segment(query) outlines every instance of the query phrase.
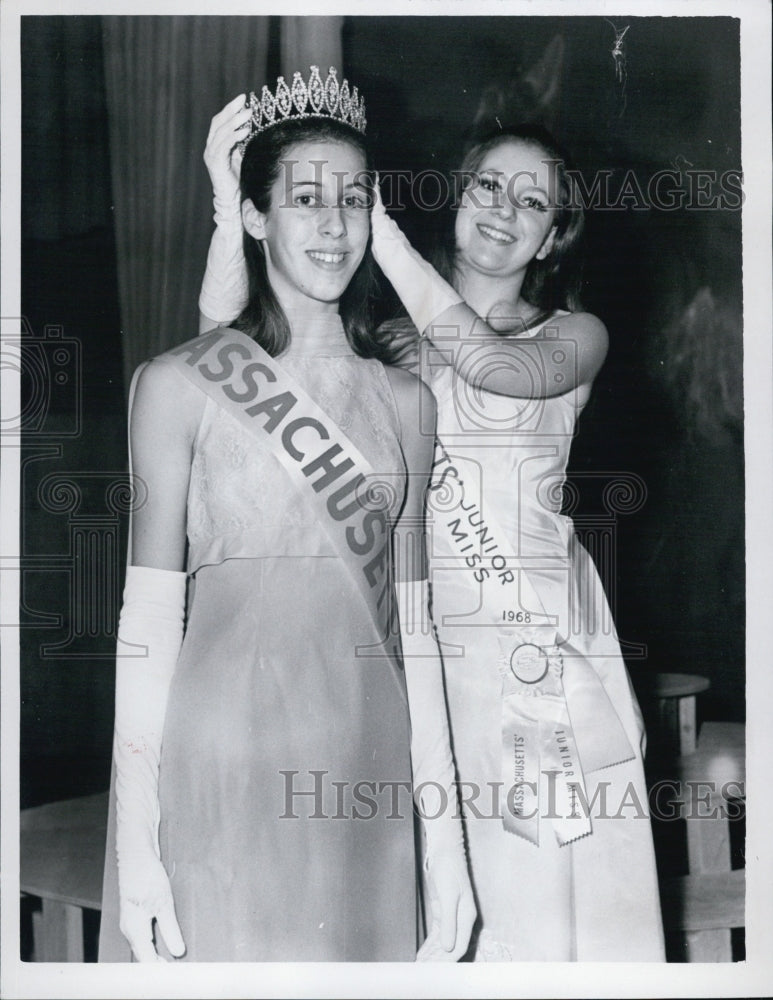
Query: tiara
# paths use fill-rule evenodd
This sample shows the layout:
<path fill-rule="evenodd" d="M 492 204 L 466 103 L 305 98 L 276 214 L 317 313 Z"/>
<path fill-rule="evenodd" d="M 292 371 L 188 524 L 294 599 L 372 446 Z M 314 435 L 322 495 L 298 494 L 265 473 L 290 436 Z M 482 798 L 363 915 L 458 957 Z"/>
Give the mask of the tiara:
<path fill-rule="evenodd" d="M 298 70 L 294 74 L 292 84 L 289 88 L 283 76 L 277 77 L 277 87 L 274 95 L 264 84 L 260 97 L 253 92 L 249 93 L 248 104 L 252 111 L 250 138 L 274 125 L 288 120 L 314 118 L 330 118 L 341 122 L 364 134 L 366 126 L 364 98 L 359 97 L 357 86 L 350 91 L 347 79 L 339 85 L 336 68 L 330 67 L 327 78 L 323 83 L 317 66 L 310 66 L 311 72 L 307 84 Z"/>

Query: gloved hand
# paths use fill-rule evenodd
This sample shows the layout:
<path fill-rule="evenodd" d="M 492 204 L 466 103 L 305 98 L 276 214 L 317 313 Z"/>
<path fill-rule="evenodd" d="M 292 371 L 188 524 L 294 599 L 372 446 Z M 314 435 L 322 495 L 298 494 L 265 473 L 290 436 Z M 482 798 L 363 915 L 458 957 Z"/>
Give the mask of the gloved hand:
<path fill-rule="evenodd" d="M 463 845 L 450 850 L 438 850 L 430 856 L 428 847 L 427 871 L 430 923 L 428 935 L 417 953 L 417 961 L 458 961 L 466 952 L 476 916 Z"/>
<path fill-rule="evenodd" d="M 374 203 L 371 215 L 372 239 L 372 250 L 374 258 L 391 283 L 420 334 L 424 333 L 434 320 L 451 307 L 463 302 L 462 298 L 411 245 L 395 222 L 387 215 L 381 199 L 377 179 L 374 188 Z"/>
<path fill-rule="evenodd" d="M 114 746 L 117 822 L 116 843 L 120 906 L 120 927 L 138 961 L 162 961 L 153 946 L 153 918 L 171 955 L 180 957 L 186 948 L 175 914 L 171 887 L 160 857 L 158 834 L 160 817 L 158 783 L 161 740 L 169 688 L 182 641 L 185 600 L 186 573 L 131 566 L 127 570 L 123 603 L 118 630 Z"/>
<path fill-rule="evenodd" d="M 228 322 L 237 317 L 247 303 L 248 293 L 248 281 L 242 246 L 243 232 L 241 213 L 240 172 L 242 157 L 238 144 L 249 137 L 251 110 L 245 106 L 245 95 L 241 94 L 222 109 L 212 120 L 204 153 L 204 160 L 212 182 L 215 229 L 210 246 L 198 305 L 203 316 L 219 324 Z"/>
<path fill-rule="evenodd" d="M 417 961 L 458 961 L 467 950 L 476 912 L 467 866 L 445 703 L 440 655 L 429 612 L 427 580 L 397 581 L 397 597 L 412 730 L 411 749 L 414 785 L 426 839 L 426 865 L 429 894 L 428 936 L 417 953 Z"/>

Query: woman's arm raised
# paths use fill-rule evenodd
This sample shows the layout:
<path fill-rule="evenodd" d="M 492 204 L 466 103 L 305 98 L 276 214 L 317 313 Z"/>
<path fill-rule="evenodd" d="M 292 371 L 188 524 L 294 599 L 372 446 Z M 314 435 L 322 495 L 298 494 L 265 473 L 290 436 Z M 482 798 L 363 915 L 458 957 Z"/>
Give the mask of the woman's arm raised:
<path fill-rule="evenodd" d="M 204 153 L 204 160 L 212 182 L 215 229 L 211 241 L 199 299 L 200 319 L 199 333 L 204 333 L 215 327 L 232 321 L 246 305 L 248 289 L 247 272 L 242 247 L 243 234 L 239 175 L 242 157 L 237 144 L 249 135 L 251 109 L 245 105 L 245 93 L 230 101 L 212 120 Z"/>
<path fill-rule="evenodd" d="M 545 398 L 559 396 L 592 383 L 602 366 L 608 350 L 608 335 L 604 324 L 591 313 L 575 313 L 550 319 L 534 336 L 526 337 L 497 333 L 464 302 L 450 307 L 432 321 L 424 332 L 429 342 L 424 349 L 425 364 L 451 365 L 463 379 L 473 386 L 496 394 L 521 398 Z"/>
<path fill-rule="evenodd" d="M 472 386 L 499 394 L 524 398 L 539 398 L 561 395 L 592 382 L 604 362 L 608 347 L 607 331 L 599 319 L 587 313 L 578 313 L 554 318 L 533 337 L 524 338 L 502 334 L 488 325 L 411 245 L 397 225 L 386 213 L 376 187 L 372 221 L 372 246 L 375 259 L 396 290 L 418 331 L 432 340 L 435 349 L 430 351 L 430 365 L 450 365 Z"/>
<path fill-rule="evenodd" d="M 418 378 L 397 369 L 388 369 L 398 406 L 403 430 L 402 443 L 408 471 L 407 495 L 394 532 L 395 580 L 412 733 L 411 748 L 415 799 L 423 819 L 431 909 L 428 933 L 416 959 L 458 961 L 467 949 L 476 913 L 466 862 L 445 701 L 440 653 L 430 611 L 424 525 L 424 504 L 434 450 L 435 401 L 431 393 Z"/>
<path fill-rule="evenodd" d="M 114 744 L 116 808 L 116 846 L 120 902 L 120 927 L 138 961 L 160 961 L 153 942 L 153 919 L 171 955 L 182 956 L 185 946 L 175 913 L 170 883 L 160 858 L 158 782 L 161 741 L 169 688 L 182 642 L 185 605 L 186 574 L 182 570 L 185 542 L 185 508 L 197 404 L 172 370 L 152 361 L 139 373 L 131 416 L 131 444 L 133 472 L 143 487 L 137 492 L 146 499 L 135 513 L 132 526 L 133 564 L 128 566 L 117 641 Z"/>

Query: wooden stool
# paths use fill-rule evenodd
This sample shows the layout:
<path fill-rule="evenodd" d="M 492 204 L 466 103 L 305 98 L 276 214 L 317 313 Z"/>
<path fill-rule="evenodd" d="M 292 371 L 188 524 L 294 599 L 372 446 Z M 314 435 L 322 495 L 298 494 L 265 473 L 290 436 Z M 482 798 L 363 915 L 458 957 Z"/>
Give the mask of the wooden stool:
<path fill-rule="evenodd" d="M 23 810 L 20 815 L 20 886 L 22 893 L 41 898 L 42 908 L 32 914 L 34 960 L 48 962 L 80 962 L 84 960 L 83 909 L 100 910 L 109 794 L 105 793 L 58 802 Z"/>
<path fill-rule="evenodd" d="M 710 682 L 707 678 L 697 675 L 674 673 L 658 673 L 653 675 L 648 693 L 655 704 L 657 716 L 658 733 L 654 734 L 653 749 L 657 748 L 658 753 L 664 757 L 683 756 L 693 753 L 696 749 L 696 695 L 710 688 Z"/>
<path fill-rule="evenodd" d="M 695 753 L 678 758 L 670 770 L 678 790 L 672 801 L 681 805 L 684 811 L 689 875 L 666 880 L 662 888 L 661 898 L 665 927 L 684 932 L 688 962 L 728 962 L 732 960 L 731 929 L 745 926 L 745 870 L 732 870 L 729 819 L 740 812 L 740 801 L 745 797 L 745 726 L 741 723 L 706 722 L 701 729 Z"/>

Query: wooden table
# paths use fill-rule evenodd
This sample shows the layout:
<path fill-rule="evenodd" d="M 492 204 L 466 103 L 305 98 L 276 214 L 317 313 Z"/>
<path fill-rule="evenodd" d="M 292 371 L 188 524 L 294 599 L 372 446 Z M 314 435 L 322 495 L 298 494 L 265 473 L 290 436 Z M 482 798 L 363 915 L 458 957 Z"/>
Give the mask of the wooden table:
<path fill-rule="evenodd" d="M 23 893 L 41 898 L 41 910 L 33 913 L 33 944 L 35 961 L 56 962 L 82 962 L 84 958 L 83 927 L 83 909 L 101 909 L 102 886 L 108 805 L 108 792 L 22 810 L 20 817 L 20 888 Z"/>

